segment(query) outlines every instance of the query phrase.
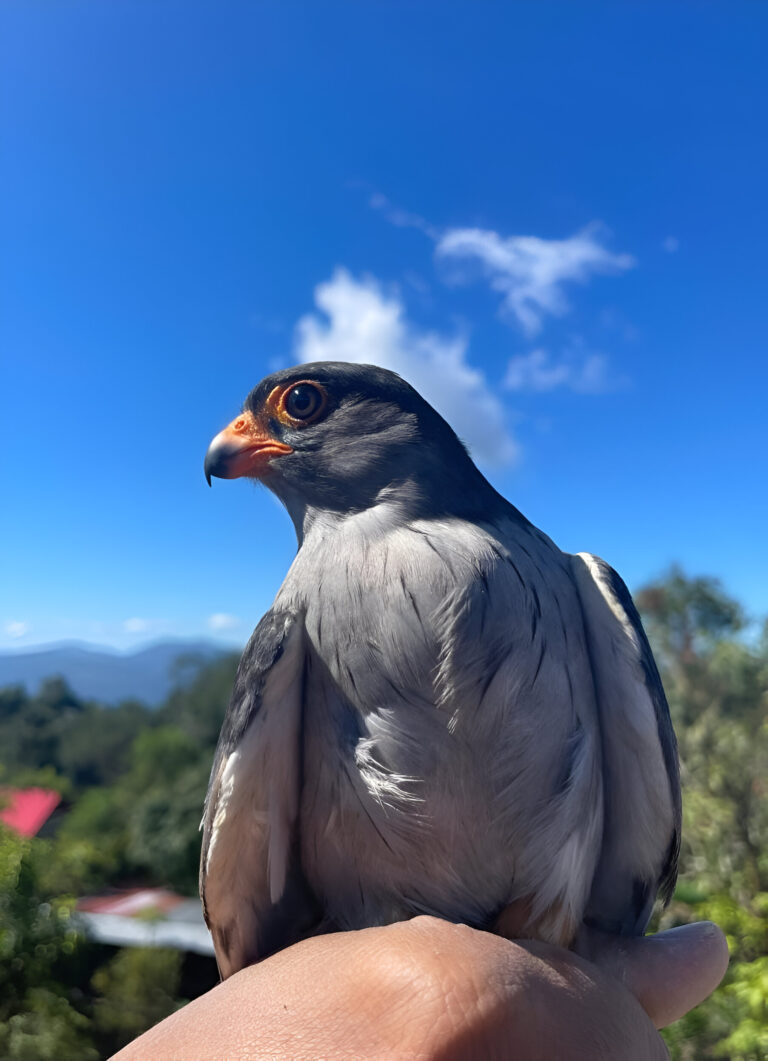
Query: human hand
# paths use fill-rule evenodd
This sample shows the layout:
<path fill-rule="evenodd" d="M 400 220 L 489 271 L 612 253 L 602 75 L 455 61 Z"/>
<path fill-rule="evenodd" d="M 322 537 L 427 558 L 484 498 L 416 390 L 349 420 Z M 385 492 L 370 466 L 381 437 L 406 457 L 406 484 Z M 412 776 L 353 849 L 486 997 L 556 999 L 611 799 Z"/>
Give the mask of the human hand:
<path fill-rule="evenodd" d="M 530 941 L 517 942 L 432 918 L 423 917 L 385 927 L 313 937 L 239 973 L 156 1026 L 116 1055 L 115 1061 L 242 1061 L 260 1058 L 439 1058 L 443 1061 L 502 1058 L 645 1061 L 668 1056 L 656 1029 L 680 1017 L 714 990 L 727 969 L 727 946 L 720 930 L 708 923 L 687 926 L 647 938 L 621 939 L 591 935 L 580 944 L 591 960 L 554 946 Z"/>

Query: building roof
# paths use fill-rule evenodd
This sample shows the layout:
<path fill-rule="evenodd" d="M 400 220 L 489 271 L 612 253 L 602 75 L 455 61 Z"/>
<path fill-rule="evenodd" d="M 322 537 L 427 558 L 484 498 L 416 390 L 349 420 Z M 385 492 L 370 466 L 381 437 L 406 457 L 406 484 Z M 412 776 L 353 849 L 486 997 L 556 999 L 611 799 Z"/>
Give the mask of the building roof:
<path fill-rule="evenodd" d="M 60 794 L 52 790 L 40 788 L 31 788 L 21 789 L 5 788 L 0 791 L 0 821 L 22 836 L 30 837 L 35 836 L 62 800 Z"/>
<path fill-rule="evenodd" d="M 155 915 L 160 919 L 180 904 L 185 902 L 184 898 L 164 888 L 145 887 L 123 890 L 103 895 L 79 898 L 77 906 L 79 910 L 92 913 L 106 913 L 130 917 L 143 917 Z"/>
<path fill-rule="evenodd" d="M 188 899 L 161 888 L 143 888 L 123 891 L 106 895 L 81 898 L 77 904 L 78 915 L 88 935 L 99 942 L 119 946 L 148 946 L 167 947 L 212 956 L 214 952 L 211 936 L 203 918 L 200 900 Z"/>

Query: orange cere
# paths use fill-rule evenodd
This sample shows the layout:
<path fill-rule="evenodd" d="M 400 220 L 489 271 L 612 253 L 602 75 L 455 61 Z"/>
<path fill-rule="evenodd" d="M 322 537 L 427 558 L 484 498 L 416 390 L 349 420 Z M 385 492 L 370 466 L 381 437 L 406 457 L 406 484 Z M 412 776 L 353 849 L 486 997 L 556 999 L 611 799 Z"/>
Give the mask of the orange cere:
<path fill-rule="evenodd" d="M 266 471 L 269 460 L 273 457 L 293 452 L 292 447 L 270 436 L 265 427 L 249 410 L 242 413 L 214 438 L 211 444 L 211 450 L 219 449 L 226 454 L 226 468 L 215 473 L 222 478 L 236 478 L 244 476 L 258 477 Z"/>

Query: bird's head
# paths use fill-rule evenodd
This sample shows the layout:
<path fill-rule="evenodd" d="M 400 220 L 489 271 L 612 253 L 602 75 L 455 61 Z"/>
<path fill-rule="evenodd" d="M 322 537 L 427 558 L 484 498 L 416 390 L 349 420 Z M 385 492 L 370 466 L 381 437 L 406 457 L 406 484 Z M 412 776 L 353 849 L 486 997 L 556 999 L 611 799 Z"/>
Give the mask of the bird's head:
<path fill-rule="evenodd" d="M 375 366 L 338 362 L 315 362 L 280 371 L 265 378 L 249 393 L 240 415 L 212 440 L 205 459 L 205 477 L 235 478 L 244 476 L 262 481 L 284 502 L 300 534 L 307 510 L 345 514 L 359 512 L 392 498 L 406 503 L 412 516 L 475 513 L 482 494 L 486 509 L 492 489 L 473 464 L 467 452 L 449 425 L 412 387 L 394 373 Z"/>

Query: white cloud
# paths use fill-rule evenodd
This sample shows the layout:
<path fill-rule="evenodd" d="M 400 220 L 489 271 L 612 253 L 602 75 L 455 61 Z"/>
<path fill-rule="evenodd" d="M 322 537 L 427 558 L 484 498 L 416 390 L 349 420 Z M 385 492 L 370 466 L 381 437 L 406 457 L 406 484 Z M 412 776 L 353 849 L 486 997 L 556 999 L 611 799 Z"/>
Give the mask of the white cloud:
<path fill-rule="evenodd" d="M 514 357 L 509 362 L 504 384 L 509 390 L 545 392 L 561 387 L 583 394 L 596 394 L 614 390 L 624 385 L 627 381 L 620 378 L 611 378 L 607 356 L 597 353 L 589 354 L 580 359 L 570 353 L 558 361 L 554 361 L 544 349 L 536 349 L 527 354 Z"/>
<path fill-rule="evenodd" d="M 137 617 L 127 618 L 123 623 L 123 628 L 124 632 L 133 634 L 146 632 L 151 628 L 152 622 L 148 619 Z"/>
<path fill-rule="evenodd" d="M 296 328 L 296 354 L 299 361 L 334 360 L 376 364 L 399 373 L 439 410 L 481 461 L 496 465 L 512 462 L 517 454 L 517 445 L 506 424 L 504 407 L 482 372 L 466 362 L 468 339 L 463 335 L 447 337 L 435 332 L 421 330 L 407 320 L 402 302 L 396 293 L 386 294 L 374 278 L 356 279 L 343 269 L 337 269 L 331 279 L 315 288 L 315 304 L 328 320 L 311 313 L 300 319 Z"/>
<path fill-rule="evenodd" d="M 569 310 L 562 288 L 569 282 L 585 283 L 594 273 L 619 273 L 632 267 L 636 263 L 629 254 L 613 254 L 598 241 L 598 227 L 593 225 L 565 240 L 549 240 L 533 236 L 502 237 L 496 231 L 474 228 L 448 229 L 439 239 L 436 250 L 437 258 L 473 260 L 480 262 L 494 289 L 503 295 L 502 307 L 504 312 L 513 315 L 528 334 L 537 333 L 546 315 L 560 316 Z"/>
<path fill-rule="evenodd" d="M 368 202 L 370 207 L 382 213 L 386 220 L 397 227 L 406 228 L 414 228 L 425 233 L 430 239 L 437 240 L 440 235 L 439 231 L 421 216 L 405 210 L 395 205 L 384 195 L 375 191 L 370 197 Z"/>
<path fill-rule="evenodd" d="M 237 617 L 233 615 L 225 613 L 214 613 L 208 617 L 208 625 L 211 630 L 217 632 L 221 632 L 231 630 L 236 628 L 241 625 L 241 620 Z"/>
<path fill-rule="evenodd" d="M 679 249 L 680 243 L 678 238 L 673 236 L 668 236 L 663 240 L 662 245 L 663 249 L 668 253 L 674 253 Z"/>
<path fill-rule="evenodd" d="M 23 637 L 31 631 L 31 626 L 28 622 L 16 620 L 12 620 L 5 623 L 3 628 L 6 635 L 14 639 L 18 639 Z"/>

